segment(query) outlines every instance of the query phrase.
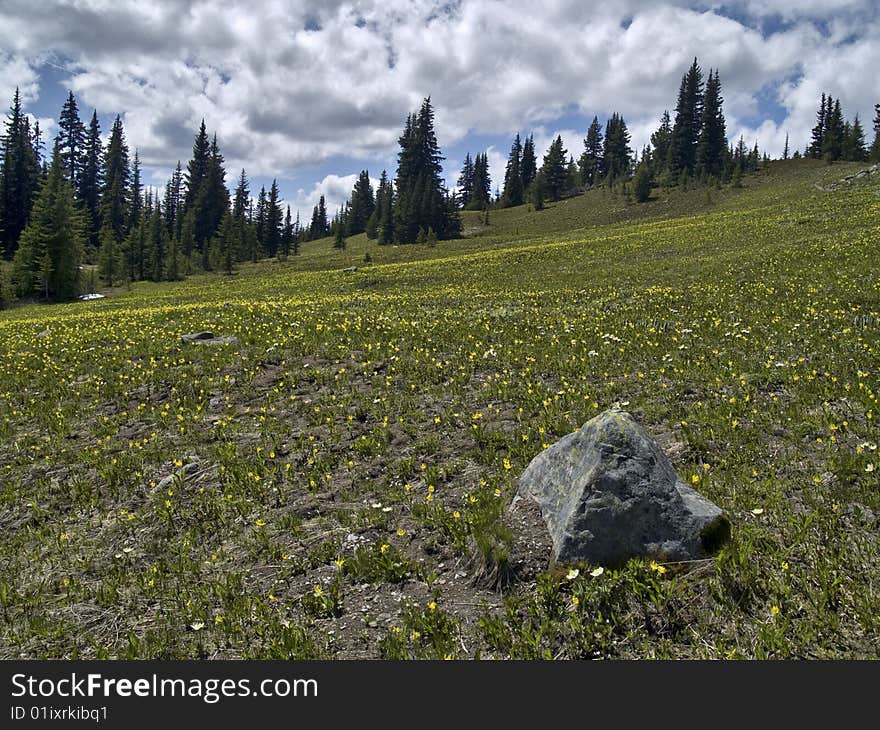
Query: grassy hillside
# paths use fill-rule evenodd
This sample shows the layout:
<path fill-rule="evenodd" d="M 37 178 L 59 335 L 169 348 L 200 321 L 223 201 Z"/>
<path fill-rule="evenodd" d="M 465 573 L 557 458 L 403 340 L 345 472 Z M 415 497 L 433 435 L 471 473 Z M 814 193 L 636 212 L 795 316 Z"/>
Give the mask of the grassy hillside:
<path fill-rule="evenodd" d="M 523 208 L 463 217 L 468 238 L 434 247 L 380 247 L 357 236 L 342 253 L 325 241 L 308 243 L 297 260 L 246 267 L 234 277 L 202 276 L 177 284 L 141 285 L 101 301 L 0 311 L 0 657 L 63 657 L 872 657 L 880 657 L 880 510 L 877 389 L 880 340 L 880 199 L 877 178 L 831 192 L 817 189 L 857 168 L 780 162 L 740 189 L 680 191 L 639 206 L 609 192 L 591 192 L 536 212 Z M 613 403 L 622 403 L 662 441 L 680 474 L 730 514 L 734 537 L 717 557 L 691 566 L 583 566 L 576 577 L 545 573 L 540 559 L 512 548 L 503 515 L 519 473 L 540 450 Z M 203 329 L 239 338 L 238 345 L 192 346 L 179 335 Z M 504 560 L 521 568 L 517 580 L 497 591 L 491 580 Z"/>

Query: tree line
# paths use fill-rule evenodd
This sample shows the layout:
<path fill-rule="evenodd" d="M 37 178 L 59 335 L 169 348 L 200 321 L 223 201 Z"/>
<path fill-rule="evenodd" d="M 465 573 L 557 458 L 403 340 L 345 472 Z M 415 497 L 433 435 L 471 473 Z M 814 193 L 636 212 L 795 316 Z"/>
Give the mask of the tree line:
<path fill-rule="evenodd" d="M 194 138 L 192 155 L 185 168 L 178 162 L 163 190 L 144 186 L 137 149 L 131 156 L 121 118 L 117 115 L 104 146 L 96 110 L 85 125 L 71 91 L 63 105 L 51 154 L 46 154 L 38 122 L 32 126 L 16 89 L 0 140 L 0 242 L 3 256 L 11 262 L 11 288 L 0 275 L 0 305 L 13 295 L 57 301 L 76 297 L 84 289 L 83 264 L 95 264 L 101 280 L 109 287 L 140 280 L 177 280 L 195 271 L 232 271 L 239 262 L 297 255 L 303 242 L 332 235 L 336 247 L 344 248 L 347 237 L 362 233 L 381 244 L 431 243 L 461 235 L 460 211 L 518 206 L 530 201 L 537 210 L 565 195 L 599 185 L 627 185 L 639 202 L 648 199 L 654 186 L 737 183 L 743 174 L 757 170 L 762 159 L 757 144 L 748 149 L 741 137 L 736 146 L 727 139 L 720 74 L 711 68 L 705 78 L 696 58 L 681 80 L 673 117 L 667 109 L 640 155 L 633 152 L 625 118 L 614 111 L 603 126 L 595 115 L 586 133 L 577 162 L 557 135 L 538 164 L 533 134 L 513 139 L 504 172 L 502 190 L 493 191 L 487 153 L 467 154 L 455 189 L 447 190 L 442 175 L 442 156 L 434 128 L 434 110 L 429 97 L 407 118 L 398 141 L 397 169 L 393 180 L 384 169 L 375 191 L 367 170 L 360 172 L 347 202 L 330 218 L 323 195 L 305 224 L 284 205 L 276 181 L 252 197 L 246 171 L 242 168 L 232 195 L 226 185 L 226 171 L 216 134 L 209 136 L 204 120 Z M 823 93 L 809 144 L 792 155 L 828 160 L 880 161 L 880 104 L 875 106 L 874 141 L 868 148 L 859 115 L 846 121 L 839 101 Z M 782 159 L 791 155 L 787 136 Z"/>

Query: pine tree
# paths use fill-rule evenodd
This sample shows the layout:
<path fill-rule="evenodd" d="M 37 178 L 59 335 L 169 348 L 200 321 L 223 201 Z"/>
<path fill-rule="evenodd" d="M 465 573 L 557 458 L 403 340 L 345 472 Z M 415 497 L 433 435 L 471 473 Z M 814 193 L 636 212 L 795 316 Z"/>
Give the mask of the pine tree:
<path fill-rule="evenodd" d="M 229 211 L 225 211 L 222 217 L 221 222 L 210 248 L 215 258 L 212 264 L 214 268 L 221 271 L 227 275 L 231 275 L 234 270 L 237 253 L 241 239 L 240 227 L 245 225 L 245 221 L 237 218 Z"/>
<path fill-rule="evenodd" d="M 671 163 L 670 159 L 673 135 L 671 120 L 668 110 L 664 110 L 661 120 L 660 126 L 651 136 L 650 141 L 654 151 L 652 156 L 655 173 L 660 173 L 668 171 Z"/>
<path fill-rule="evenodd" d="M 27 296 L 36 292 L 53 301 L 74 299 L 79 293 L 80 269 L 85 243 L 85 227 L 82 214 L 74 200 L 73 186 L 65 177 L 66 168 L 60 145 L 56 143 L 47 177 L 34 204 L 30 221 L 21 234 L 20 244 L 13 261 L 13 276 L 20 296 Z"/>
<path fill-rule="evenodd" d="M 193 145 L 192 157 L 188 163 L 185 178 L 185 185 L 186 189 L 184 201 L 184 208 L 188 210 L 194 206 L 197 195 L 207 174 L 210 156 L 210 146 L 204 119 L 202 119 L 201 124 Z"/>
<path fill-rule="evenodd" d="M 16 88 L 11 108 L 6 120 L 4 133 L 0 139 L 3 150 L 2 168 L 0 166 L 0 231 L 2 231 L 2 253 L 8 258 L 12 257 L 17 247 L 19 239 L 29 220 L 31 210 L 36 198 L 41 179 L 36 150 L 37 146 L 31 137 L 27 118 L 22 109 L 19 90 Z"/>
<path fill-rule="evenodd" d="M 123 244 L 116 240 L 115 233 L 109 223 L 105 222 L 100 231 L 100 245 L 98 258 L 99 268 L 99 274 L 106 285 L 112 287 L 123 283 L 127 270 L 123 254 Z"/>
<path fill-rule="evenodd" d="M 242 168 L 235 191 L 233 201 L 232 216 L 238 222 L 243 222 L 246 218 L 250 198 L 249 181 L 245 169 Z"/>
<path fill-rule="evenodd" d="M 504 192 L 501 200 L 503 207 L 512 207 L 522 205 L 524 201 L 524 192 L 522 182 L 521 164 L 523 151 L 520 137 L 517 133 L 513 142 L 506 166 L 504 182 Z"/>
<path fill-rule="evenodd" d="M 294 239 L 294 232 L 291 214 L 290 206 L 287 204 L 281 238 L 281 244 L 279 252 L 279 259 L 284 260 L 289 256 L 293 247 Z"/>
<path fill-rule="evenodd" d="M 325 197 L 321 195 L 318 202 L 314 207 L 311 222 L 309 229 L 309 238 L 312 240 L 324 237 L 328 235 L 330 228 L 327 215 Z"/>
<path fill-rule="evenodd" d="M 474 210 L 483 210 L 487 209 L 491 201 L 491 179 L 489 171 L 488 158 L 487 153 L 481 153 L 476 156 L 474 163 L 474 184 L 473 195 L 467 208 Z"/>
<path fill-rule="evenodd" d="M 161 205 L 157 197 L 151 212 L 147 230 L 147 235 L 145 245 L 145 277 L 152 281 L 160 281 L 164 278 L 167 236 L 167 229 L 162 216 Z"/>
<path fill-rule="evenodd" d="M 265 253 L 269 257 L 277 257 L 281 242 L 283 215 L 280 203 L 280 196 L 276 180 L 273 179 L 266 201 L 266 206 L 263 236 Z"/>
<path fill-rule="evenodd" d="M 561 197 L 565 187 L 567 175 L 567 169 L 566 160 L 567 152 L 563 146 L 561 135 L 558 135 L 552 143 L 544 157 L 541 171 L 543 194 L 553 201 L 558 201 Z"/>
<path fill-rule="evenodd" d="M 365 232 L 367 224 L 376 207 L 374 192 L 367 169 L 360 172 L 352 192 L 346 223 L 346 233 L 350 236 Z"/>
<path fill-rule="evenodd" d="M 633 179 L 633 186 L 636 200 L 641 203 L 648 202 L 654 182 L 654 169 L 651 152 L 648 148 L 644 148 L 642 154 L 641 159 L 636 168 Z"/>
<path fill-rule="evenodd" d="M 166 184 L 165 196 L 163 201 L 164 215 L 167 233 L 169 239 L 175 238 L 179 240 L 183 222 L 183 175 L 181 163 L 178 161 L 174 171 Z"/>
<path fill-rule="evenodd" d="M 377 195 L 376 222 L 376 234 L 377 240 L 380 245 L 386 245 L 392 243 L 394 239 L 393 222 L 394 194 L 393 184 L 388 180 L 386 171 L 383 170 Z"/>
<path fill-rule="evenodd" d="M 525 194 L 534 181 L 537 174 L 537 160 L 535 151 L 533 135 L 531 135 L 524 141 L 521 163 L 522 187 Z"/>
<path fill-rule="evenodd" d="M 632 158 L 633 152 L 629 145 L 630 137 L 626 123 L 623 117 L 615 112 L 607 122 L 603 147 L 603 158 L 600 170 L 608 182 L 613 184 L 616 180 L 629 178 L 632 170 Z"/>
<path fill-rule="evenodd" d="M 790 154 L 789 135 L 790 134 L 786 133 L 784 148 L 783 153 L 783 160 L 787 160 L 790 158 Z"/>
<path fill-rule="evenodd" d="M 396 180 L 396 194 L 393 201 L 393 229 L 396 243 L 414 243 L 420 230 L 425 231 L 432 227 L 440 239 L 455 238 L 460 232 L 460 219 L 442 180 L 442 158 L 434 129 L 434 114 L 430 99 L 426 97 L 418 113 L 409 115 L 402 135 L 399 139 L 398 168 Z"/>
<path fill-rule="evenodd" d="M 595 115 L 584 140 L 584 150 L 579 161 L 581 184 L 585 186 L 593 186 L 599 181 L 603 157 L 603 136 L 602 129 L 597 116 Z"/>
<path fill-rule="evenodd" d="M 125 239 L 128 227 L 127 215 L 129 211 L 129 179 L 130 171 L 127 146 L 121 119 L 117 115 L 111 129 L 111 133 L 104 156 L 103 189 L 101 199 L 101 221 L 110 227 L 118 244 Z"/>
<path fill-rule="evenodd" d="M 847 131 L 844 149 L 844 159 L 849 161 L 860 162 L 867 160 L 868 155 L 865 143 L 864 131 L 859 117 L 856 113 L 852 124 Z"/>
<path fill-rule="evenodd" d="M 698 175 L 710 178 L 721 178 L 724 172 L 726 160 L 727 144 L 726 121 L 723 113 L 720 78 L 717 70 L 714 72 L 710 69 L 705 88 L 701 129 L 696 152 L 696 171 Z"/>
<path fill-rule="evenodd" d="M 875 104 L 875 116 L 873 121 L 874 139 L 869 151 L 869 160 L 876 162 L 880 161 L 880 104 Z"/>
<path fill-rule="evenodd" d="M 823 92 L 819 108 L 817 112 L 817 122 L 812 131 L 811 142 L 808 150 L 809 156 L 817 159 L 822 157 L 824 145 L 824 136 L 827 125 L 826 120 L 826 96 Z"/>
<path fill-rule="evenodd" d="M 85 128 L 79 116 L 77 104 L 73 92 L 69 91 L 68 97 L 62 108 L 59 119 L 59 130 L 56 140 L 58 144 L 62 162 L 68 178 L 73 184 L 74 190 L 78 190 L 83 163 L 86 134 Z"/>
<path fill-rule="evenodd" d="M 700 134 L 703 115 L 703 87 L 702 72 L 695 57 L 693 64 L 682 79 L 675 111 L 676 115 L 672 132 L 671 161 L 670 170 L 677 180 L 693 175 L 696 167 L 696 152 Z"/>
<path fill-rule="evenodd" d="M 103 180 L 103 158 L 99 124 L 96 111 L 94 110 L 84 142 L 83 159 L 83 164 L 77 192 L 78 198 L 82 204 L 86 223 L 87 237 L 87 242 L 94 248 L 99 245 L 99 234 L 101 227 L 100 205 Z"/>
<path fill-rule="evenodd" d="M 142 188 L 139 157 L 138 150 L 135 151 L 130 177 L 131 181 L 130 192 L 130 206 L 127 218 L 128 228 L 129 233 L 137 227 L 138 227 L 141 221 L 142 199 L 143 192 Z"/>
<path fill-rule="evenodd" d="M 471 203 L 474 193 L 475 172 L 474 163 L 470 154 L 471 153 L 467 153 L 463 165 L 462 170 L 457 182 L 458 195 L 458 199 L 462 207 L 465 208 Z"/>
<path fill-rule="evenodd" d="M 841 159 L 842 155 L 845 135 L 844 120 L 839 99 L 833 100 L 829 97 L 826 112 L 826 127 L 823 140 L 822 155 L 828 162 L 833 162 Z"/>
<path fill-rule="evenodd" d="M 302 241 L 303 233 L 300 221 L 300 216 L 298 211 L 293 227 L 292 250 L 293 255 L 295 256 L 299 255 L 299 249 L 301 241 Z"/>

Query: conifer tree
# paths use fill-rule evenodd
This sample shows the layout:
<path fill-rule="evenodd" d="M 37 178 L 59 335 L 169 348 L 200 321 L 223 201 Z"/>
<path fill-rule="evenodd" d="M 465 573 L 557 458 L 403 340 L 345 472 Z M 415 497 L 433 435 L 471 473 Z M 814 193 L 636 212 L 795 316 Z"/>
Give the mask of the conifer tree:
<path fill-rule="evenodd" d="M 503 207 L 512 207 L 522 205 L 524 201 L 524 194 L 521 167 L 522 155 L 523 151 L 520 137 L 517 133 L 513 142 L 505 170 L 504 189 L 502 200 Z"/>
<path fill-rule="evenodd" d="M 40 183 L 41 177 L 36 152 L 37 146 L 31 138 L 27 116 L 23 113 L 19 90 L 16 88 L 11 108 L 6 120 L 4 132 L 0 140 L 3 150 L 3 159 L 0 168 L 0 234 L 2 242 L 0 253 L 11 259 L 17 247 L 19 239 L 28 222 Z"/>
<path fill-rule="evenodd" d="M 395 241 L 399 243 L 414 243 L 420 230 L 433 229 L 439 238 L 444 239 L 457 236 L 460 232 L 460 219 L 442 180 L 442 158 L 434 129 L 434 114 L 430 98 L 425 98 L 418 113 L 409 115 L 402 135 L 399 139 L 398 168 L 396 180 L 396 193 L 393 203 L 393 226 Z"/>
<path fill-rule="evenodd" d="M 826 110 L 826 127 L 823 140 L 822 155 L 826 160 L 833 162 L 841 159 L 845 135 L 844 122 L 843 116 L 839 99 L 835 100 L 828 97 L 828 107 Z"/>
<path fill-rule="evenodd" d="M 387 177 L 387 172 L 383 170 L 377 195 L 376 222 L 376 232 L 377 242 L 381 245 L 386 245 L 392 243 L 394 239 L 393 220 L 394 194 L 393 184 Z"/>
<path fill-rule="evenodd" d="M 299 248 L 302 240 L 303 232 L 300 221 L 300 216 L 298 211 L 293 227 L 292 250 L 292 254 L 295 256 L 299 255 Z"/>
<path fill-rule="evenodd" d="M 860 162 L 867 160 L 868 154 L 866 149 L 864 132 L 858 114 L 856 114 L 852 124 L 847 130 L 844 148 L 844 159 L 849 161 Z"/>
<path fill-rule="evenodd" d="M 246 225 L 243 219 L 238 219 L 228 210 L 223 214 L 219 228 L 210 246 L 214 259 L 212 267 L 230 276 L 233 272 L 241 237 L 239 227 Z"/>
<path fill-rule="evenodd" d="M 279 259 L 284 260 L 290 255 L 294 244 L 294 230 L 291 215 L 290 205 L 287 205 L 283 226 L 281 238 L 281 244 L 279 254 Z"/>
<path fill-rule="evenodd" d="M 175 238 L 179 240 L 183 222 L 183 175 L 181 163 L 178 161 L 174 171 L 166 184 L 165 196 L 163 201 L 164 215 L 167 232 L 169 239 Z"/>
<path fill-rule="evenodd" d="M 471 153 L 467 153 L 463 165 L 462 170 L 457 182 L 458 195 L 458 199 L 462 208 L 467 208 L 471 202 L 474 194 L 475 172 L 474 163 L 470 154 Z"/>
<path fill-rule="evenodd" d="M 130 204 L 129 212 L 127 217 L 128 231 L 130 232 L 140 225 L 141 220 L 142 200 L 142 189 L 139 156 L 136 149 L 131 169 Z"/>
<path fill-rule="evenodd" d="M 249 181 L 245 169 L 242 168 L 234 195 L 232 213 L 234 219 L 238 222 L 242 222 L 246 219 L 250 198 Z"/>
<path fill-rule="evenodd" d="M 597 116 L 595 115 L 584 140 L 584 150 L 579 161 L 581 184 L 585 186 L 592 186 L 598 182 L 600 177 L 603 157 L 603 136 L 602 129 Z"/>
<path fill-rule="evenodd" d="M 544 157 L 541 172 L 543 195 L 554 201 L 558 201 L 564 191 L 567 177 L 567 167 L 566 160 L 567 152 L 563 146 L 561 135 L 558 135 L 552 143 Z"/>
<path fill-rule="evenodd" d="M 79 116 L 77 104 L 73 92 L 69 91 L 68 97 L 61 111 L 59 121 L 59 131 L 56 139 L 58 144 L 61 158 L 67 177 L 73 184 L 74 190 L 78 190 L 83 163 L 86 132 L 85 128 Z"/>
<path fill-rule="evenodd" d="M 717 70 L 714 72 L 710 69 L 705 88 L 703 103 L 703 110 L 700 133 L 696 151 L 696 170 L 698 175 L 705 176 L 709 178 L 719 178 L 723 175 L 726 161 L 727 144 L 726 122 L 723 114 L 720 77 Z"/>
<path fill-rule="evenodd" d="M 346 218 L 346 233 L 350 236 L 365 232 L 367 224 L 375 209 L 375 195 L 367 170 L 362 170 L 359 175 L 353 189 Z"/>
<path fill-rule="evenodd" d="M 676 115 L 672 133 L 671 158 L 671 172 L 678 179 L 693 175 L 696 167 L 696 151 L 700 135 L 703 112 L 703 88 L 702 71 L 695 57 L 693 64 L 682 79 L 675 111 Z"/>
<path fill-rule="evenodd" d="M 145 246 L 145 277 L 152 281 L 160 281 L 164 278 L 167 235 L 167 229 L 162 217 L 161 204 L 157 195 L 152 208 L 148 225 Z"/>
<path fill-rule="evenodd" d="M 283 219 L 283 215 L 280 203 L 280 196 L 276 180 L 274 178 L 266 201 L 266 206 L 264 228 L 264 246 L 265 254 L 270 257 L 274 257 L 278 255 L 281 242 Z"/>
<path fill-rule="evenodd" d="M 615 112 L 607 122 L 603 147 L 603 157 L 601 171 L 608 182 L 612 183 L 620 178 L 625 179 L 630 176 L 632 168 L 632 158 L 633 152 L 629 145 L 630 137 L 626 123 L 623 117 Z"/>
<path fill-rule="evenodd" d="M 85 227 L 82 214 L 74 200 L 73 186 L 65 177 L 66 168 L 60 145 L 56 143 L 47 177 L 34 204 L 30 220 L 21 235 L 20 244 L 13 261 L 13 275 L 20 297 L 38 293 L 50 300 L 59 301 L 75 298 L 79 293 L 81 264 L 85 243 Z"/>
<path fill-rule="evenodd" d="M 533 135 L 530 135 L 523 144 L 523 150 L 521 162 L 522 187 L 525 194 L 533 183 L 537 174 L 537 160 L 535 151 Z"/>
<path fill-rule="evenodd" d="M 262 185 L 258 197 L 254 221 L 256 237 L 261 252 L 265 252 L 265 248 L 267 212 L 267 206 L 268 202 L 265 187 Z"/>
<path fill-rule="evenodd" d="M 100 243 L 98 260 L 99 266 L 99 274 L 106 285 L 112 287 L 123 283 L 127 270 L 122 242 L 117 241 L 115 233 L 109 223 L 105 222 L 102 226 L 100 233 Z"/>
<path fill-rule="evenodd" d="M 318 202 L 314 207 L 311 221 L 309 229 L 309 238 L 312 240 L 328 235 L 330 228 L 326 209 L 325 196 L 321 195 Z"/>
<path fill-rule="evenodd" d="M 488 158 L 487 153 L 478 153 L 474 162 L 474 185 L 472 197 L 468 206 L 469 209 L 478 210 L 485 210 L 489 205 L 491 201 L 491 179 L 489 171 Z"/>
<path fill-rule="evenodd" d="M 118 114 L 111 129 L 111 133 L 104 156 L 103 190 L 101 200 L 101 220 L 111 228 L 117 243 L 124 241 L 127 231 L 127 215 L 129 211 L 129 178 L 130 172 L 127 145 L 125 141 L 123 126 Z"/>
<path fill-rule="evenodd" d="M 809 156 L 817 159 L 822 157 L 824 145 L 824 136 L 827 125 L 826 120 L 826 96 L 823 92 L 817 115 L 817 122 L 812 131 L 811 142 L 808 150 Z"/>
<path fill-rule="evenodd" d="M 874 139 L 869 151 L 869 159 L 875 162 L 880 161 L 880 104 L 875 104 L 875 116 L 873 121 Z"/>
<path fill-rule="evenodd" d="M 651 151 L 647 147 L 643 149 L 641 159 L 636 168 L 633 179 L 633 186 L 636 199 L 639 203 L 648 202 L 654 181 L 654 171 Z"/>
<path fill-rule="evenodd" d="M 790 158 L 790 154 L 789 135 L 787 132 L 786 134 L 783 153 L 783 160 L 787 160 Z"/>
<path fill-rule="evenodd" d="M 100 135 L 100 127 L 96 111 L 94 111 L 84 141 L 82 169 L 78 187 L 78 198 L 82 204 L 87 233 L 87 242 L 94 248 L 99 245 L 99 234 L 101 227 L 100 205 L 103 182 L 103 162 L 102 145 Z"/>
<path fill-rule="evenodd" d="M 661 120 L 660 126 L 656 131 L 652 133 L 650 140 L 653 147 L 653 153 L 652 158 L 655 173 L 661 173 L 669 170 L 672 141 L 673 138 L 671 120 L 668 110 L 664 110 Z"/>

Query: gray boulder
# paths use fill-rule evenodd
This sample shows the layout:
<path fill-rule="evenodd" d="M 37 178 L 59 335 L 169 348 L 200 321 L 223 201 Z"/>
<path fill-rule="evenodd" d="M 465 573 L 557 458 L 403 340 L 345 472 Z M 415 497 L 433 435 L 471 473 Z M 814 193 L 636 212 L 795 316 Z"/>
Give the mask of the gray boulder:
<path fill-rule="evenodd" d="M 209 340 L 214 338 L 214 334 L 210 331 L 204 331 L 200 332 L 181 335 L 182 342 L 194 342 L 204 340 Z"/>
<path fill-rule="evenodd" d="M 635 557 L 648 557 L 663 561 L 684 561 L 704 557 L 715 550 L 729 537 L 730 525 L 721 509 L 689 487 L 679 478 L 666 455 L 653 438 L 623 410 L 607 410 L 589 421 L 578 431 L 568 435 L 535 457 L 520 478 L 518 497 L 534 500 L 540 508 L 552 542 L 552 559 L 557 564 L 571 564 L 583 561 L 594 565 L 615 566 Z"/>

